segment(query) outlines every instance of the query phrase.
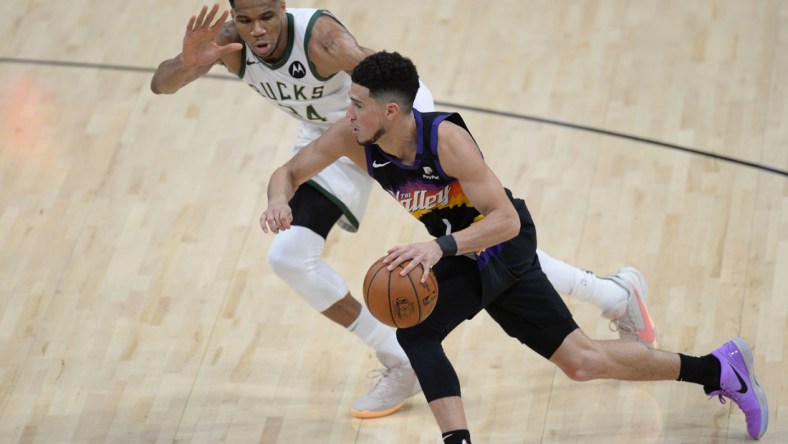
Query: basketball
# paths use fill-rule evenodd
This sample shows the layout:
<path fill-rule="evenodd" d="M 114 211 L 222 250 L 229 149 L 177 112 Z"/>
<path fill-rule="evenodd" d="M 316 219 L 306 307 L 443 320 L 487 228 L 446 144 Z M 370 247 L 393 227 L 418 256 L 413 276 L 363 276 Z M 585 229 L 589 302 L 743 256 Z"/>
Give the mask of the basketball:
<path fill-rule="evenodd" d="M 383 263 L 384 256 L 377 260 L 369 269 L 365 277 L 363 285 L 363 294 L 365 303 L 372 315 L 386 325 L 399 328 L 406 328 L 415 326 L 428 317 L 437 303 L 438 287 L 434 273 L 431 270 L 425 283 L 420 282 L 423 271 L 421 266 L 414 268 L 407 276 L 399 276 L 407 262 L 401 264 L 391 272 L 387 268 L 388 264 Z"/>

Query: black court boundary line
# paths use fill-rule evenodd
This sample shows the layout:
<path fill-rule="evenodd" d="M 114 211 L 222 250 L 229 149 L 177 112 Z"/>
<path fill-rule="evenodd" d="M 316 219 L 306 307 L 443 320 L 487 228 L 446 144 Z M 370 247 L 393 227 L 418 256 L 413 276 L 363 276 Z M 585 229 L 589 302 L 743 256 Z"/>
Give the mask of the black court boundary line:
<path fill-rule="evenodd" d="M 778 169 L 770 166 L 696 149 L 633 135 L 582 125 L 533 116 L 440 101 L 435 101 L 436 105 L 471 111 L 486 114 L 534 122 L 604 135 L 657 146 L 726 162 L 788 177 L 788 171 Z M 154 68 L 121 65 L 32 59 L 7 57 L 0 57 L 0 63 L 38 65 L 75 68 L 86 68 L 104 70 L 112 70 L 129 72 L 154 73 Z M 229 75 L 209 74 L 203 77 L 221 80 L 237 80 L 237 78 Z"/>
<path fill-rule="evenodd" d="M 688 153 L 702 156 L 743 166 L 746 166 L 781 175 L 788 176 L 788 172 L 769 166 L 714 153 L 668 143 L 653 139 L 622 133 L 576 124 L 549 119 L 507 112 L 456 104 L 435 101 L 435 105 L 447 106 L 472 111 L 547 124 L 562 127 L 605 135 L 663 147 Z"/>

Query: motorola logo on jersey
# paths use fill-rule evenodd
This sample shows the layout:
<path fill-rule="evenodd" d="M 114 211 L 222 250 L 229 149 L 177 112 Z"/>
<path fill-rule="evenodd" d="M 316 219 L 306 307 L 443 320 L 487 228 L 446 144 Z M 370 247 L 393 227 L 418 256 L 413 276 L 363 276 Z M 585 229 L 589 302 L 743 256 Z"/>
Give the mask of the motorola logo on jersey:
<path fill-rule="evenodd" d="M 294 61 L 288 68 L 289 74 L 293 77 L 299 79 L 305 77 L 306 73 L 306 69 L 302 63 L 298 61 Z"/>

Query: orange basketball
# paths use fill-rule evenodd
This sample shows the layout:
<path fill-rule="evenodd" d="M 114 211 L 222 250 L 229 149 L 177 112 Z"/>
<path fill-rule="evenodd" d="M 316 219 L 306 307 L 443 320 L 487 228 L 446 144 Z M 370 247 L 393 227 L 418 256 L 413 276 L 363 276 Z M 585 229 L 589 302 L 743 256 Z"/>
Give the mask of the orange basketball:
<path fill-rule="evenodd" d="M 425 283 L 420 282 L 423 271 L 421 266 L 414 268 L 407 276 L 399 276 L 406 263 L 401 264 L 391 272 L 387 268 L 388 264 L 383 263 L 384 256 L 377 260 L 369 269 L 365 277 L 363 285 L 363 293 L 365 302 L 372 315 L 384 324 L 394 327 L 403 328 L 413 327 L 427 318 L 433 310 L 437 302 L 438 292 L 437 280 L 431 270 Z"/>

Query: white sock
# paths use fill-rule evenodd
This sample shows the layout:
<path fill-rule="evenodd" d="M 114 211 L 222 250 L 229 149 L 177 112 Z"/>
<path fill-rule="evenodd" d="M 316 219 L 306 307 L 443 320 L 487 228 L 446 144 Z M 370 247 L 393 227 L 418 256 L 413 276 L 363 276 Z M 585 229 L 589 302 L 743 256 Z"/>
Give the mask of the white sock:
<path fill-rule="evenodd" d="M 583 270 L 551 257 L 541 250 L 537 250 L 542 269 L 556 290 L 563 295 L 590 302 L 604 312 L 616 306 L 627 299 L 628 295 L 625 289 L 616 284 L 612 280 L 600 278 L 593 273 Z"/>
<path fill-rule="evenodd" d="M 358 337 L 367 345 L 374 349 L 379 355 L 382 354 L 388 355 L 384 364 L 388 367 L 396 366 L 400 363 L 409 361 L 407 356 L 400 346 L 396 338 L 396 333 L 394 329 L 383 324 L 373 317 L 366 306 L 362 305 L 361 311 L 357 319 L 353 321 L 347 329 L 352 332 Z M 394 358 L 397 362 L 393 362 L 389 357 Z"/>

